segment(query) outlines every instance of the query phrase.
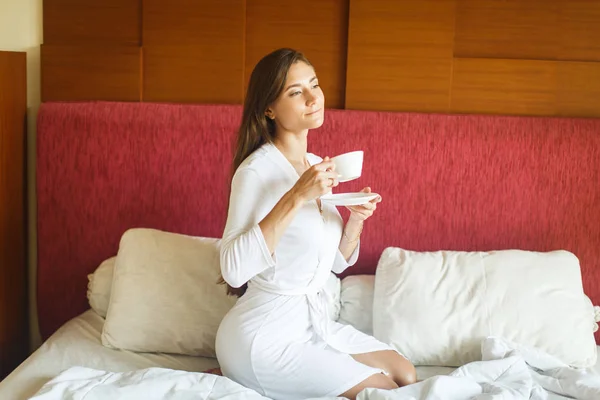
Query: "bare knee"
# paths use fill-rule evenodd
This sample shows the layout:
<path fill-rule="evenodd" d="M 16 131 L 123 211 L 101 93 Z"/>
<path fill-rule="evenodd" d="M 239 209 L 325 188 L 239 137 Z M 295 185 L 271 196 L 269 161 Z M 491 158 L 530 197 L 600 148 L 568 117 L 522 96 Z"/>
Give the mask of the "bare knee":
<path fill-rule="evenodd" d="M 394 375 L 395 381 L 399 386 L 404 386 L 414 384 L 417 380 L 417 376 L 415 367 L 409 362 L 405 363 L 403 365 L 396 370 Z"/>
<path fill-rule="evenodd" d="M 383 389 L 388 390 L 399 388 L 393 379 L 389 377 L 382 373 L 378 373 L 373 375 L 372 375 L 357 385 L 340 395 L 339 396 L 347 398 L 351 400 L 355 400 L 357 395 L 363 390 L 367 388 Z"/>
<path fill-rule="evenodd" d="M 401 387 L 413 384 L 417 381 L 417 377 L 416 370 L 412 363 L 404 357 L 396 353 L 393 358 L 393 362 L 389 363 L 386 367 L 388 372 L 392 377 L 395 382 Z"/>
<path fill-rule="evenodd" d="M 416 383 L 417 379 L 416 370 L 412 363 L 406 358 L 397 352 L 389 350 L 389 351 L 374 352 L 356 356 L 358 360 L 373 367 L 383 369 L 395 382 L 399 386 L 405 386 Z"/>

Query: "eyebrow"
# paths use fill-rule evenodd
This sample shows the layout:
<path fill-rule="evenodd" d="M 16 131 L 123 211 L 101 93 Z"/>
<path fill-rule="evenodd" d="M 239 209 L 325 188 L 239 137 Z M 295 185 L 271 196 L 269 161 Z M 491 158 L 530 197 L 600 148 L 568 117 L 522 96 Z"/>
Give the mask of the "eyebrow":
<path fill-rule="evenodd" d="M 298 87 L 302 85 L 299 83 L 295 83 L 297 84 L 293 84 L 287 87 L 285 90 L 286 91 L 291 88 L 294 87 Z M 317 79 L 316 75 L 312 77 L 309 82 L 310 83 Z"/>

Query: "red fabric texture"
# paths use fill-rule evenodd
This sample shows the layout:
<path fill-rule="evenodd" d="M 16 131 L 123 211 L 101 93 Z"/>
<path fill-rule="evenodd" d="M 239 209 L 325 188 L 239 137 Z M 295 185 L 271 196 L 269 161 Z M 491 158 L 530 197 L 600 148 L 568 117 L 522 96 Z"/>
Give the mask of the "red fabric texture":
<path fill-rule="evenodd" d="M 382 249 L 391 245 L 419 251 L 519 249 L 543 251 L 566 248 L 580 258 L 585 291 L 595 305 L 600 303 L 600 119 L 525 118 L 521 117 L 450 115 L 329 110 L 323 127 L 309 133 L 309 150 L 324 157 L 360 149 L 365 151 L 363 174 L 358 180 L 340 184 L 336 192 L 357 191 L 367 185 L 384 198 L 376 213 L 365 225 L 359 262 L 346 274 L 374 273 Z M 86 277 L 104 260 L 117 253 L 119 240 L 124 231 L 133 227 L 147 227 L 192 235 L 220 237 L 225 221 L 234 141 L 241 114 L 241 106 L 92 102 L 88 103 L 46 103 L 41 106 L 38 121 L 37 164 L 38 234 L 38 309 L 42 336 L 46 338 L 65 322 L 87 309 Z"/>

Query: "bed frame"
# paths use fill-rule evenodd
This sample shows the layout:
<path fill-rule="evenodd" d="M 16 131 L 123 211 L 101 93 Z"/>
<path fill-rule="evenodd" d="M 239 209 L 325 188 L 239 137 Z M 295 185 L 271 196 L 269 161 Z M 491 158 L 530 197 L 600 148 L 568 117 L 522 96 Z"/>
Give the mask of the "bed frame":
<path fill-rule="evenodd" d="M 387 245 L 416 250 L 485 250 L 514 248 L 543 251 L 566 248 L 580 258 L 585 291 L 595 304 L 600 304 L 600 120 L 423 114 L 328 110 L 324 127 L 309 133 L 309 150 L 324 157 L 362 148 L 365 152 L 363 176 L 356 181 L 341 184 L 337 191 L 356 191 L 367 185 L 384 198 L 376 214 L 365 226 L 359 262 L 348 274 L 374 273 L 379 256 Z M 105 259 L 116 254 L 121 234 L 130 227 L 147 227 L 193 235 L 220 237 L 224 225 L 234 138 L 241 114 L 241 106 L 93 102 L 85 103 L 44 103 L 39 111 L 37 148 L 38 256 L 38 310 L 42 337 L 47 338 L 63 323 L 87 309 L 86 277 Z"/>

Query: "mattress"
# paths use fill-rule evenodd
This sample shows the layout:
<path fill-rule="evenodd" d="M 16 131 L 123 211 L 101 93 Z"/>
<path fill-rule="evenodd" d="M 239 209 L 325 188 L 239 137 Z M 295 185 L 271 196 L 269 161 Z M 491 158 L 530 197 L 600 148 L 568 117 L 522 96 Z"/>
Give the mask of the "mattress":
<path fill-rule="evenodd" d="M 213 358 L 197 357 L 178 355 L 147 353 L 138 353 L 127 351 L 111 349 L 103 346 L 100 340 L 104 319 L 92 310 L 88 310 L 65 324 L 58 330 L 37 350 L 5 379 L 0 384 L 0 399 L 23 400 L 32 396 L 47 382 L 61 372 L 72 366 L 83 366 L 96 369 L 114 372 L 120 372 L 153 367 L 160 367 L 188 371 L 201 372 L 218 366 L 217 360 Z M 420 381 L 436 375 L 443 375 L 451 373 L 455 368 L 443 367 L 417 367 L 417 376 Z M 600 373 L 600 358 L 595 367 L 596 372 Z"/>
<path fill-rule="evenodd" d="M 103 346 L 100 340 L 104 319 L 92 310 L 88 310 L 65 324 L 58 330 L 36 351 L 6 378 L 0 384 L 0 399 L 7 399 L 16 400 L 27 399 L 35 394 L 46 382 L 66 369 L 73 366 L 81 366 L 113 372 L 121 372 L 152 367 L 159 367 L 198 372 L 218 367 L 217 359 L 211 358 L 197 357 L 178 355 L 147 353 L 140 353 L 111 349 Z"/>

